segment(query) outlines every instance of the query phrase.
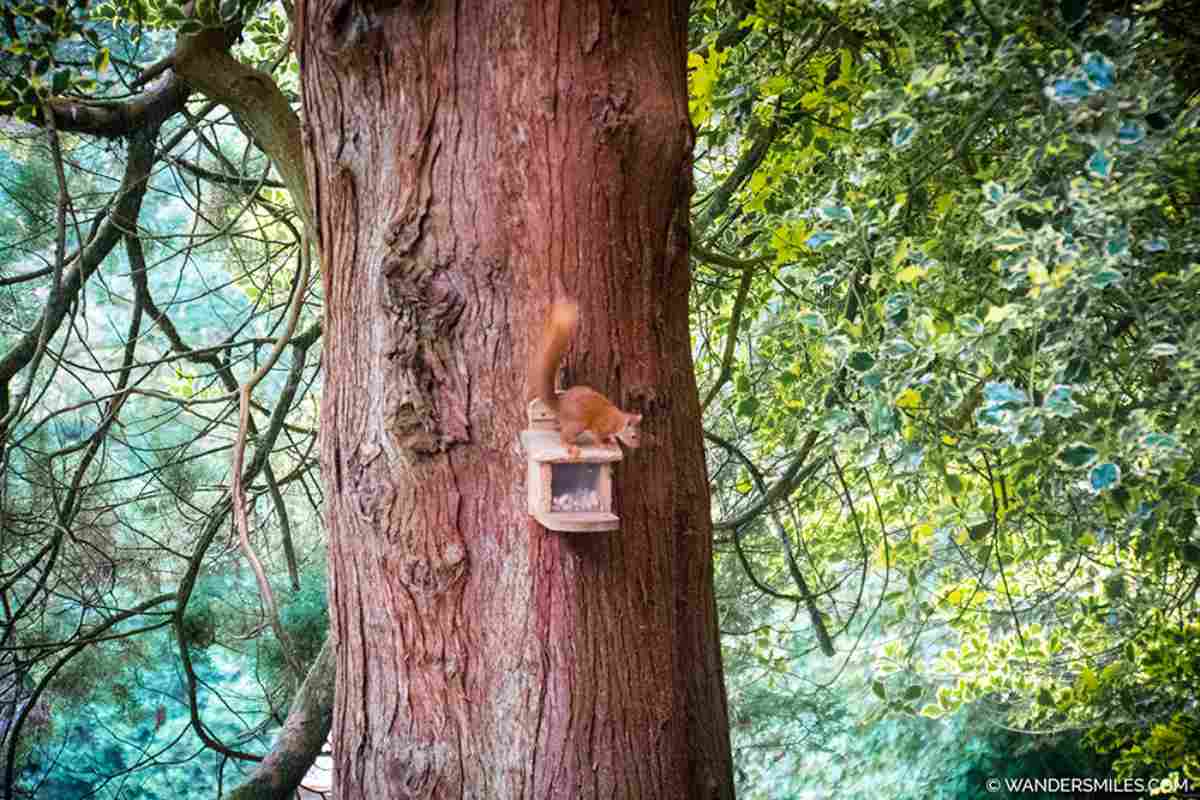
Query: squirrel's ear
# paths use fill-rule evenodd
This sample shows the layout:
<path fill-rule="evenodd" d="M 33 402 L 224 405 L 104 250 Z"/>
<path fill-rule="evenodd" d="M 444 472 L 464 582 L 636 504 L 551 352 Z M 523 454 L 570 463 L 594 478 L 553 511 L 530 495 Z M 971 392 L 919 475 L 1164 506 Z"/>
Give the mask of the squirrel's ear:
<path fill-rule="evenodd" d="M 629 414 L 629 420 L 631 424 L 639 424 L 642 420 L 643 417 L 642 414 Z"/>

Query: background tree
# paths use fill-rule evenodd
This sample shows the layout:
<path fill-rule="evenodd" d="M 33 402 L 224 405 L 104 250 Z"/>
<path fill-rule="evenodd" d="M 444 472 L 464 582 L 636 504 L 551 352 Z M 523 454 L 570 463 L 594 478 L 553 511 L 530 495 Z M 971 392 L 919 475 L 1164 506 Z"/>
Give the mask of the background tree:
<path fill-rule="evenodd" d="M 1084 737 L 1098 774 L 1142 775 L 1198 770 L 1187 714 L 1198 694 L 1190 677 L 1164 696 L 1163 668 L 1193 676 L 1189 649 L 1196 609 L 1194 394 L 1194 188 L 1196 88 L 1186 61 L 1195 44 L 1174 22 L 1182 7 L 968 3 L 916 5 L 703 4 L 693 12 L 692 105 L 699 128 L 695 244 L 701 373 L 720 529 L 729 533 L 717 584 L 731 652 L 731 706 L 757 711 L 735 726 L 735 758 L 750 786 L 797 792 L 823 759 L 805 749 L 846 729 L 820 692 L 810 693 L 797 671 L 825 684 L 834 679 L 801 655 L 826 643 L 809 610 L 814 595 L 838 654 L 834 675 L 875 697 L 861 712 L 945 716 L 961 709 L 975 720 L 1038 730 L 1043 748 Z M 858 645 L 878 635 L 890 643 L 872 660 Z M 813 702 L 788 704 L 800 691 Z"/>
<path fill-rule="evenodd" d="M 0 456 L 3 461 L 0 690 L 5 797 L 24 793 L 76 796 L 88 791 L 173 796 L 230 780 L 238 765 L 259 759 L 284 713 L 298 677 L 279 669 L 278 643 L 258 635 L 265 622 L 236 541 L 222 536 L 230 507 L 227 486 L 228 448 L 237 426 L 232 393 L 278 340 L 288 296 L 313 298 L 310 286 L 292 286 L 298 231 L 289 199 L 257 147 L 215 102 L 188 103 L 182 71 L 138 70 L 177 53 L 155 29 L 174 30 L 183 17 L 173 5 L 152 6 L 148 17 L 120 4 L 85 12 L 83 4 L 5 5 L 4 107 L 16 119 L 6 125 L 3 281 L 8 308 L 0 351 Z M 313 660 L 324 636 L 323 555 L 315 521 L 320 492 L 315 476 L 311 349 L 321 331 L 308 311 L 277 367 L 251 422 L 256 450 L 242 477 L 256 503 L 255 544 L 298 593 L 282 612 L 300 659 Z M 264 8 L 243 30 L 265 44 L 246 53 L 250 63 L 281 65 L 282 10 Z M 328 730 L 328 708 L 314 727 Z"/>

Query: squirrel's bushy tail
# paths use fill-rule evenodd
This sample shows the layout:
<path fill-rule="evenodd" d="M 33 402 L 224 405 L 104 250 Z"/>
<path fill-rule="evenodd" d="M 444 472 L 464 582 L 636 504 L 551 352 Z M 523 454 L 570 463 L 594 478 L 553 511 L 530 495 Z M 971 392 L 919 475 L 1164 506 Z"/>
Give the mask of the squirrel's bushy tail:
<path fill-rule="evenodd" d="M 559 404 L 555 389 L 555 380 L 559 362 L 577 327 L 579 314 L 577 302 L 571 301 L 559 301 L 552 304 L 535 360 L 531 367 L 538 391 L 538 396 L 551 411 L 557 414 Z"/>

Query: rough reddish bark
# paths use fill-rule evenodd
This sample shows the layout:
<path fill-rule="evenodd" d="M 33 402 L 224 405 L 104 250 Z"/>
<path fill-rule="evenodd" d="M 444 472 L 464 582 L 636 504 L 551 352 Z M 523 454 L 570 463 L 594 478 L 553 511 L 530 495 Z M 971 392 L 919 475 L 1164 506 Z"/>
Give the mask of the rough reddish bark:
<path fill-rule="evenodd" d="M 322 442 L 338 672 L 333 737 L 338 798 L 732 798 L 727 725 L 712 590 L 709 505 L 687 325 L 687 210 L 692 142 L 685 88 L 686 2 L 401 2 L 397 0 L 304 0 L 297 7 L 305 109 L 306 163 L 325 276 L 326 313 Z M 581 332 L 567 359 L 570 378 L 600 388 L 626 409 L 645 413 L 645 445 L 616 467 L 615 496 L 622 529 L 602 534 L 548 534 L 525 513 L 525 467 L 516 442 L 525 422 L 527 368 L 550 299 L 566 295 L 581 302 Z"/>

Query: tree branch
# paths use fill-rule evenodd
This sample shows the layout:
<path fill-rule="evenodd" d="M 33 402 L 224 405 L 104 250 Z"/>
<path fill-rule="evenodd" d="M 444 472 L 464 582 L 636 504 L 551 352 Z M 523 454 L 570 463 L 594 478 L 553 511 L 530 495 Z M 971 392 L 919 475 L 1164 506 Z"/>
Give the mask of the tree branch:
<path fill-rule="evenodd" d="M 287 718 L 271 751 L 255 769 L 248 780 L 229 795 L 229 800 L 289 800 L 318 756 L 331 731 L 336 669 L 332 635 L 326 639 L 318 655 L 293 701 Z"/>
<path fill-rule="evenodd" d="M 831 659 L 835 654 L 832 640 L 808 584 L 795 559 L 790 538 L 775 509 L 768 509 L 772 527 L 783 548 L 790 575 L 799 592 L 800 597 L 786 596 L 795 603 L 803 602 L 809 615 L 817 641 L 823 653 Z M 705 438 L 721 446 L 740 460 L 746 467 L 760 492 L 765 496 L 768 490 L 761 473 L 749 458 L 731 443 L 706 431 Z M 782 596 L 765 587 L 754 575 L 740 546 L 740 527 L 734 530 L 735 546 L 744 569 L 758 588 L 775 597 Z"/>
<path fill-rule="evenodd" d="M 309 230 L 316 230 L 308 196 L 299 117 L 270 75 L 237 60 L 227 50 L 232 41 L 227 31 L 207 30 L 195 35 L 178 35 L 175 53 L 175 71 L 190 85 L 211 99 L 220 102 L 231 110 L 247 134 L 268 157 L 278 171 Z"/>
<path fill-rule="evenodd" d="M 741 259 L 708 249 L 697 243 L 692 243 L 691 252 L 693 256 L 702 261 L 731 269 L 748 270 L 753 270 L 762 265 L 768 263 L 772 260 L 772 256 L 760 256 L 749 259 Z"/>
<path fill-rule="evenodd" d="M 239 389 L 239 430 L 232 454 L 231 496 L 240 545 L 255 574 L 265 612 L 287 662 L 299 681 L 301 668 L 289 639 L 280 621 L 275 601 L 264 569 L 249 539 L 249 525 L 243 486 L 241 478 L 249 420 L 250 397 L 255 386 L 270 370 L 295 331 L 308 281 L 310 263 L 308 238 L 304 234 L 301 241 L 298 268 L 284 333 L 278 338 L 266 361 Z M 261 453 L 261 447 L 255 454 Z"/>
<path fill-rule="evenodd" d="M 743 273 L 732 310 L 731 317 L 726 336 L 725 346 L 720 369 L 717 379 L 712 386 L 701 404 L 701 415 L 706 410 L 722 387 L 729 379 L 732 369 L 732 363 L 741 320 L 747 296 L 755 273 L 754 269 L 746 269 Z"/>
<path fill-rule="evenodd" d="M 753 141 L 733 170 L 709 198 L 703 212 L 698 216 L 693 224 L 693 230 L 702 238 L 714 221 L 725 212 L 734 195 L 744 181 L 750 177 L 766 157 L 779 131 L 778 125 L 772 124 L 765 127 L 755 121 L 754 126 L 758 128 L 757 133 L 752 132 Z"/>
<path fill-rule="evenodd" d="M 0 444 L 5 440 L 10 408 L 9 383 L 15 375 L 29 364 L 39 349 L 38 345 L 43 330 L 49 339 L 55 334 L 83 286 L 107 256 L 125 231 L 134 229 L 154 159 L 153 141 L 158 129 L 137 131 L 129 140 L 129 156 L 117 201 L 89 244 L 81 250 L 70 267 L 64 270 L 59 291 L 54 293 L 41 317 L 18 343 L 0 358 Z"/>
<path fill-rule="evenodd" d="M 184 82 L 172 74 L 156 86 L 132 99 L 121 102 L 86 102 L 60 98 L 54 99 L 47 103 L 58 131 L 86 134 L 112 139 L 128 136 L 139 130 L 156 130 L 167 119 L 183 109 L 189 92 Z M 33 121 L 41 126 L 47 123 L 43 110 L 38 109 Z"/>
<path fill-rule="evenodd" d="M 286 188 L 286 185 L 281 182 L 264 178 L 252 178 L 239 175 L 232 175 L 221 173 L 206 169 L 183 158 L 171 158 L 170 162 L 195 176 L 213 183 L 235 187 L 245 190 L 256 190 L 261 187 Z"/>
<path fill-rule="evenodd" d="M 781 499 L 785 498 L 800 484 L 813 474 L 826 462 L 823 457 L 810 463 L 806 463 L 816 443 L 817 433 L 814 429 L 808 434 L 797 455 L 785 472 L 762 496 L 751 508 L 733 518 L 714 522 L 713 526 L 714 530 L 733 530 L 751 521 Z"/>

